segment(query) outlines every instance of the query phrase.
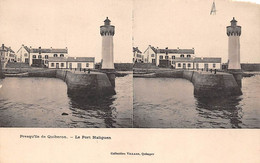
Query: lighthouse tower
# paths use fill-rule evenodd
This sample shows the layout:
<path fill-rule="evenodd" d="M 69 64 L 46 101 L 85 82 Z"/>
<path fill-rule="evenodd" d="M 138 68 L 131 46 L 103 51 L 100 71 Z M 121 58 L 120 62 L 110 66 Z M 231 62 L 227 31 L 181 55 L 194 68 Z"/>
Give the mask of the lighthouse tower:
<path fill-rule="evenodd" d="M 234 17 L 233 18 L 230 22 L 231 22 L 231 26 L 227 26 L 227 34 L 229 38 L 228 43 L 228 70 L 236 71 L 240 71 L 241 70 L 240 59 L 240 40 L 241 30 L 241 26 L 237 26 L 237 22 Z"/>
<path fill-rule="evenodd" d="M 100 26 L 100 33 L 102 37 L 102 69 L 114 69 L 114 65 L 113 48 L 113 37 L 115 32 L 115 28 L 112 24 L 111 26 L 110 23 L 111 22 L 107 17 L 105 21 L 103 26 Z"/>

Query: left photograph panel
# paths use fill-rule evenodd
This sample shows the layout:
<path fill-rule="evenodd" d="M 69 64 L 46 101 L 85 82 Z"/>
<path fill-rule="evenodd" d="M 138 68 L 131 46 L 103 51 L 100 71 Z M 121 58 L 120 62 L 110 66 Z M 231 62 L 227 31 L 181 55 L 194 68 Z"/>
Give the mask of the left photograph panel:
<path fill-rule="evenodd" d="M 20 1 L 14 0 L 6 1 L 0 0 L 0 81 L 0 127 L 71 128 L 133 128 L 133 97 L 132 44 L 132 1 L 124 0 L 110 0 L 106 1 L 98 0 L 81 0 L 76 2 L 57 0 L 42 0 L 38 1 L 24 0 Z"/>

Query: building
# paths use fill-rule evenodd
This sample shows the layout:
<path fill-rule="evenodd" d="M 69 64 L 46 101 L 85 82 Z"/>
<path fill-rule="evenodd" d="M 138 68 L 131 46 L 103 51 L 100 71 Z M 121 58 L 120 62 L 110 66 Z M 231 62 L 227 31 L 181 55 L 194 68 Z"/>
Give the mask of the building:
<path fill-rule="evenodd" d="M 29 65 L 37 67 L 48 67 L 49 65 L 49 59 L 50 57 L 63 58 L 63 57 L 67 58 L 68 56 L 68 51 L 67 47 L 63 49 L 57 49 L 52 48 L 44 49 L 40 47 L 38 48 L 30 48 Z"/>
<path fill-rule="evenodd" d="M 157 65 L 156 62 L 156 60 L 157 48 L 153 47 L 154 46 L 149 45 L 147 49 L 143 52 L 144 59 L 143 60 L 144 63 L 152 63 L 156 65 Z"/>
<path fill-rule="evenodd" d="M 143 62 L 144 59 L 144 55 L 143 57 L 142 52 L 137 48 L 139 47 L 133 47 L 133 63 L 143 63 L 144 61 Z"/>
<path fill-rule="evenodd" d="M 176 67 L 176 63 L 187 63 L 193 60 L 190 60 L 195 57 L 194 52 L 194 48 L 192 49 L 178 49 L 180 48 L 174 49 L 168 49 L 168 47 L 167 47 L 164 49 L 156 48 L 150 45 L 149 45 L 147 49 L 144 52 L 144 62 L 147 63 L 152 63 L 160 67 Z"/>
<path fill-rule="evenodd" d="M 221 69 L 221 58 L 201 57 L 196 57 L 194 48 L 190 49 L 179 49 L 181 48 L 174 49 L 170 49 L 167 47 L 164 49 L 156 48 L 150 45 L 149 45 L 147 49 L 144 52 L 144 62 L 147 63 L 152 63 L 159 67 L 169 67 L 177 69 L 208 69 Z"/>
<path fill-rule="evenodd" d="M 227 26 L 227 34 L 229 38 L 228 41 L 228 69 L 231 70 L 241 70 L 240 59 L 240 40 L 241 30 L 241 26 L 237 26 L 237 22 L 234 17 L 233 18 L 230 22 L 231 22 L 231 26 Z"/>
<path fill-rule="evenodd" d="M 111 25 L 110 24 L 111 21 L 107 17 L 105 21 L 103 26 L 100 26 L 100 33 L 102 37 L 102 63 L 101 68 L 104 69 L 114 69 L 114 63 L 113 46 L 113 37 L 115 33 L 115 26 Z"/>
<path fill-rule="evenodd" d="M 195 69 L 203 69 L 201 68 L 206 69 L 222 69 L 221 60 L 221 58 L 205 57 L 197 57 L 195 58 L 194 59 L 194 63 L 193 61 L 194 65 L 193 64 L 194 68 Z"/>
<path fill-rule="evenodd" d="M 7 47 L 3 44 L 2 43 L 1 50 L 1 60 L 3 64 L 4 62 L 4 66 L 5 68 L 5 64 L 9 62 L 16 62 L 16 57 L 15 52 L 10 48 L 12 47 Z"/>
<path fill-rule="evenodd" d="M 17 60 L 16 58 L 17 62 L 21 62 L 29 64 L 30 50 L 30 48 L 26 46 L 22 45 L 20 49 L 16 52 Z"/>
<path fill-rule="evenodd" d="M 76 69 L 94 69 L 95 63 L 95 58 L 93 57 L 60 57 L 50 57 L 48 61 L 49 61 L 48 63 L 49 65 L 48 66 L 49 68 L 62 69 Z"/>

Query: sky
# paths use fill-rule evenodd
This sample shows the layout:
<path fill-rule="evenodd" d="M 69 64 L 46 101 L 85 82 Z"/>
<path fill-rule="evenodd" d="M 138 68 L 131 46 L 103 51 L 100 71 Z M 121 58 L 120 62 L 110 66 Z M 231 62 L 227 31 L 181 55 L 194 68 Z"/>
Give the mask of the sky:
<path fill-rule="evenodd" d="M 100 34 L 100 26 L 104 24 L 104 21 L 108 16 L 111 21 L 111 24 L 115 26 L 114 45 L 114 61 L 118 63 L 132 62 L 132 0 L 47 0 L 0 0 L 0 42 L 11 48 L 16 52 L 21 46 L 23 44 L 29 47 L 30 46 L 37 48 L 41 46 L 43 48 L 63 48 L 68 47 L 69 53 L 70 56 L 85 57 L 95 57 L 97 63 L 101 60 L 101 52 L 102 38 Z"/>
<path fill-rule="evenodd" d="M 213 0 L 0 0 L 0 42 L 16 51 L 20 48 L 22 44 L 36 48 L 40 46 L 43 48 L 63 48 L 68 47 L 70 56 L 85 57 L 95 57 L 97 63 L 101 60 L 101 54 L 102 38 L 99 33 L 100 27 L 107 16 L 111 19 L 111 24 L 115 25 L 114 46 L 114 60 L 121 63 L 132 62 L 132 46 L 138 46 L 142 52 L 150 45 L 157 47 L 163 48 L 167 47 L 172 48 L 195 48 L 195 52 L 196 56 L 214 57 L 221 57 L 223 62 L 227 61 L 228 38 L 226 34 L 226 26 L 230 25 L 230 21 L 234 16 L 242 27 L 242 33 L 240 38 L 241 48 L 241 62 L 246 63 L 260 62 L 260 23 L 259 19 L 260 15 L 260 2 L 255 0 L 248 0 L 256 3 L 241 2 L 228 0 L 215 0 L 217 15 L 209 15 Z"/>
<path fill-rule="evenodd" d="M 134 22 L 133 26 L 134 46 L 138 46 L 142 52 L 150 45 L 161 48 L 195 48 L 195 55 L 199 57 L 221 57 L 223 63 L 227 62 L 228 52 L 228 37 L 226 34 L 226 26 L 229 26 L 233 16 L 238 22 L 236 23 L 242 27 L 242 33 L 240 39 L 240 43 L 241 63 L 260 63 L 260 8 L 259 1 L 257 3 L 242 2 L 227 0 L 215 0 L 216 9 L 217 11 L 216 15 L 210 15 L 210 12 L 213 0 L 165 0 L 161 1 L 157 0 L 134 0 Z"/>

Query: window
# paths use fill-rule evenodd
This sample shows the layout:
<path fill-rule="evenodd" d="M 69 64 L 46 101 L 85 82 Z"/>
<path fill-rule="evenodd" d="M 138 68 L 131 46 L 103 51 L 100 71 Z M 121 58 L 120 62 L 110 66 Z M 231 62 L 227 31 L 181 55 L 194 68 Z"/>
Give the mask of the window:
<path fill-rule="evenodd" d="M 191 65 L 192 64 L 188 63 L 188 67 L 191 67 Z"/>
<path fill-rule="evenodd" d="M 172 64 L 174 64 L 174 61 L 172 61 Z"/>
<path fill-rule="evenodd" d="M 191 56 L 192 55 L 187 55 L 187 58 L 190 58 Z"/>
<path fill-rule="evenodd" d="M 48 64 L 48 60 L 45 60 L 45 64 Z"/>
<path fill-rule="evenodd" d="M 28 54 L 26 53 L 25 52 L 24 57 L 27 57 Z"/>
<path fill-rule="evenodd" d="M 196 63 L 196 67 L 198 70 L 199 66 L 199 63 Z"/>
<path fill-rule="evenodd" d="M 214 62 L 213 64 L 213 68 L 216 68 L 216 64 Z"/>
<path fill-rule="evenodd" d="M 56 54 L 52 55 L 55 57 L 58 57 L 58 55 Z"/>
<path fill-rule="evenodd" d="M 41 59 L 43 57 L 40 55 L 38 55 L 38 58 Z"/>
<path fill-rule="evenodd" d="M 165 56 L 165 59 L 168 59 L 168 56 Z"/>
<path fill-rule="evenodd" d="M 45 55 L 45 59 L 48 59 L 48 55 Z"/>
<path fill-rule="evenodd" d="M 60 54 L 60 57 L 64 57 L 64 54 Z"/>
<path fill-rule="evenodd" d="M 172 56 L 172 59 L 175 59 L 175 56 Z"/>
<path fill-rule="evenodd" d="M 33 58 L 36 58 L 36 55 L 33 55 Z"/>
<path fill-rule="evenodd" d="M 61 63 L 61 67 L 64 67 L 64 63 Z"/>
<path fill-rule="evenodd" d="M 180 57 L 184 57 L 183 53 L 181 56 L 180 54 Z"/>
<path fill-rule="evenodd" d="M 86 67 L 89 67 L 89 63 L 86 63 Z"/>
<path fill-rule="evenodd" d="M 181 65 L 182 64 L 178 63 L 178 67 L 181 67 Z"/>
<path fill-rule="evenodd" d="M 162 59 L 163 59 L 163 56 L 161 54 L 159 58 Z"/>
<path fill-rule="evenodd" d="M 54 63 L 51 63 L 51 67 L 54 67 Z"/>
<path fill-rule="evenodd" d="M 151 57 L 154 57 L 154 54 L 151 54 Z"/>

